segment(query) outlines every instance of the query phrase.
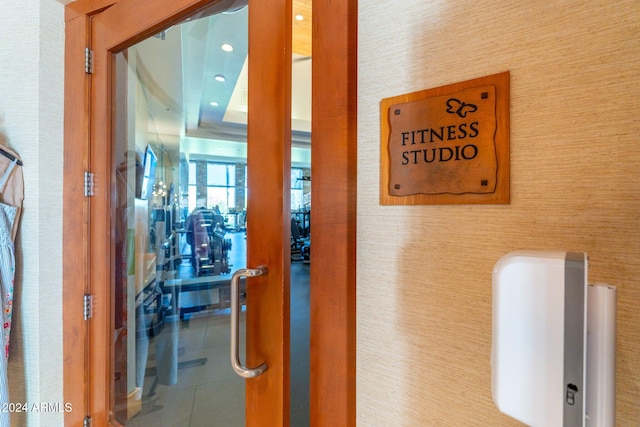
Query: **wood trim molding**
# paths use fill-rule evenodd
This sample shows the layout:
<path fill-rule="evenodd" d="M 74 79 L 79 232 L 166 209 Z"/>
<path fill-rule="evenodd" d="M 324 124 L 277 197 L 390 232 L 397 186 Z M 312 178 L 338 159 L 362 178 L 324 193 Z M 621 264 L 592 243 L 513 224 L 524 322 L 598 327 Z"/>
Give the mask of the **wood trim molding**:
<path fill-rule="evenodd" d="M 120 0 L 79 0 L 68 4 L 65 8 L 65 21 L 67 22 L 79 17 L 86 17 L 98 13 L 119 1 Z"/>
<path fill-rule="evenodd" d="M 311 265 L 311 375 L 310 382 L 312 426 L 354 426 L 356 421 L 356 395 L 355 386 L 356 364 L 355 298 L 356 268 L 356 206 L 357 82 L 357 0 L 340 2 L 313 2 L 312 127 L 313 142 L 312 163 L 312 196 L 313 204 L 311 224 L 313 239 L 313 261 Z"/>
<path fill-rule="evenodd" d="M 76 15 L 71 19 L 67 19 L 65 33 L 65 88 L 64 133 L 63 247 L 63 358 L 64 362 L 63 381 L 63 391 L 64 401 L 72 404 L 73 410 L 64 414 L 65 425 L 82 425 L 83 419 L 89 412 L 85 389 L 82 385 L 87 383 L 89 374 L 87 355 L 84 350 L 89 328 L 83 316 L 84 306 L 83 298 L 88 280 L 88 201 L 84 194 L 84 171 L 88 170 L 89 116 L 88 96 L 89 76 L 84 72 L 85 48 L 88 44 L 89 36 L 90 18 L 85 15 Z"/>

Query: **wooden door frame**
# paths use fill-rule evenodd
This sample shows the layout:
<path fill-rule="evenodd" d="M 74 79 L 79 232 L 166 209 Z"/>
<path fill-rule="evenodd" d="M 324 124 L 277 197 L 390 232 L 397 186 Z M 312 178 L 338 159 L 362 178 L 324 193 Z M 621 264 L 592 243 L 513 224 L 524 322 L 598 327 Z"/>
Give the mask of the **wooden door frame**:
<path fill-rule="evenodd" d="M 314 261 L 311 266 L 311 372 L 310 385 L 312 426 L 355 426 L 355 283 L 357 95 L 357 0 L 334 2 L 316 0 L 313 4 L 313 54 L 312 125 L 313 145 L 312 166 L 314 181 L 312 188 L 313 207 L 311 224 L 314 241 L 313 251 Z M 83 319 L 84 295 L 88 292 L 90 244 L 89 223 L 90 199 L 84 196 L 84 172 L 90 168 L 90 94 L 91 76 L 84 71 L 85 49 L 90 43 L 90 22 L 93 15 L 115 4 L 119 0 L 78 0 L 65 7 L 65 116 L 63 223 L 63 277 L 64 399 L 73 405 L 74 410 L 65 414 L 65 425 L 80 426 L 87 415 L 94 415 L 94 425 L 102 425 L 100 419 L 106 409 L 107 398 L 88 397 L 87 386 L 90 382 L 104 382 L 108 381 L 106 366 L 91 366 L 84 350 L 92 340 L 107 338 L 88 331 L 88 322 Z"/>
<path fill-rule="evenodd" d="M 312 244 L 310 320 L 310 363 L 311 367 L 310 386 L 310 418 L 312 427 L 337 426 L 355 426 L 356 418 L 356 210 L 357 102 L 357 27 L 358 17 L 357 0 L 332 1 L 314 0 L 312 4 L 313 25 L 312 42 L 312 195 L 311 226 Z"/>

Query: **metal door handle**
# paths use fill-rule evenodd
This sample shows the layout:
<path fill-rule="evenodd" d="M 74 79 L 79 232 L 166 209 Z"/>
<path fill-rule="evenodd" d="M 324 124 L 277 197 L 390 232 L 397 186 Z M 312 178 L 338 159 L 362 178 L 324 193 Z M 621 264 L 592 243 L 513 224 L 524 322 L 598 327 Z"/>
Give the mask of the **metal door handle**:
<path fill-rule="evenodd" d="M 230 357 L 233 370 L 240 376 L 246 378 L 253 378 L 259 376 L 267 370 L 267 364 L 264 363 L 255 368 L 247 368 L 240 362 L 239 355 L 239 313 L 241 309 L 239 295 L 239 282 L 241 277 L 245 277 L 249 278 L 263 275 L 268 273 L 267 267 L 259 267 L 255 269 L 240 269 L 234 272 L 231 279 L 231 353 Z"/>

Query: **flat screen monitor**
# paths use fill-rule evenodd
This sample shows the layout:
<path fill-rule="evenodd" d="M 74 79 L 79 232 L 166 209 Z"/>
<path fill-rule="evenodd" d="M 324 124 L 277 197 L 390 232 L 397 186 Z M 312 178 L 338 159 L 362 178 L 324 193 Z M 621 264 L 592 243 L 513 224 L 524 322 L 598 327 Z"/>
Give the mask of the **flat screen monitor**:
<path fill-rule="evenodd" d="M 152 193 L 155 180 L 156 169 L 157 163 L 157 157 L 150 145 L 148 145 L 145 152 L 143 164 L 143 174 L 142 181 L 139 194 L 139 198 L 145 200 L 149 199 Z"/>

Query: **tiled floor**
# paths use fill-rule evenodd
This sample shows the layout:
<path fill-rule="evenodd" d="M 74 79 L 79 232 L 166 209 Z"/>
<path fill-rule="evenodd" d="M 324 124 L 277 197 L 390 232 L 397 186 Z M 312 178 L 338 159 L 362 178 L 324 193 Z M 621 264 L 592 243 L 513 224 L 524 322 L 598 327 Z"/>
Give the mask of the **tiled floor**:
<path fill-rule="evenodd" d="M 142 410 L 125 424 L 129 426 L 182 427 L 210 427 L 214 426 L 235 427 L 244 425 L 244 380 L 232 371 L 229 360 L 230 330 L 230 309 L 202 310 L 192 315 L 186 320 L 167 323 L 158 336 L 151 338 L 142 398 Z M 309 284 L 309 265 L 295 262 L 292 266 L 291 295 L 292 312 L 291 317 L 291 388 L 291 425 L 297 427 L 308 426 Z M 177 336 L 177 383 L 170 385 L 162 384 L 157 370 L 168 364 L 162 361 L 158 345 L 164 342 L 174 342 Z M 243 262 L 236 257 L 234 271 Z M 234 242 L 234 249 L 239 249 L 244 242 Z M 241 315 L 241 334 L 244 326 L 244 311 Z M 245 360 L 243 347 L 241 349 L 241 360 Z M 169 361 L 175 365 L 175 359 Z M 240 342 L 245 342 L 242 336 Z"/>
<path fill-rule="evenodd" d="M 229 310 L 217 310 L 210 313 L 194 316 L 187 322 L 178 325 L 178 369 L 177 382 L 172 385 L 158 384 L 156 366 L 162 364 L 151 351 L 143 390 L 142 411 L 128 422 L 127 426 L 242 426 L 244 406 L 244 380 L 233 373 L 229 361 Z M 152 340 L 163 339 L 162 335 L 168 327 L 161 334 Z M 151 342 L 150 349 L 155 347 Z"/>

